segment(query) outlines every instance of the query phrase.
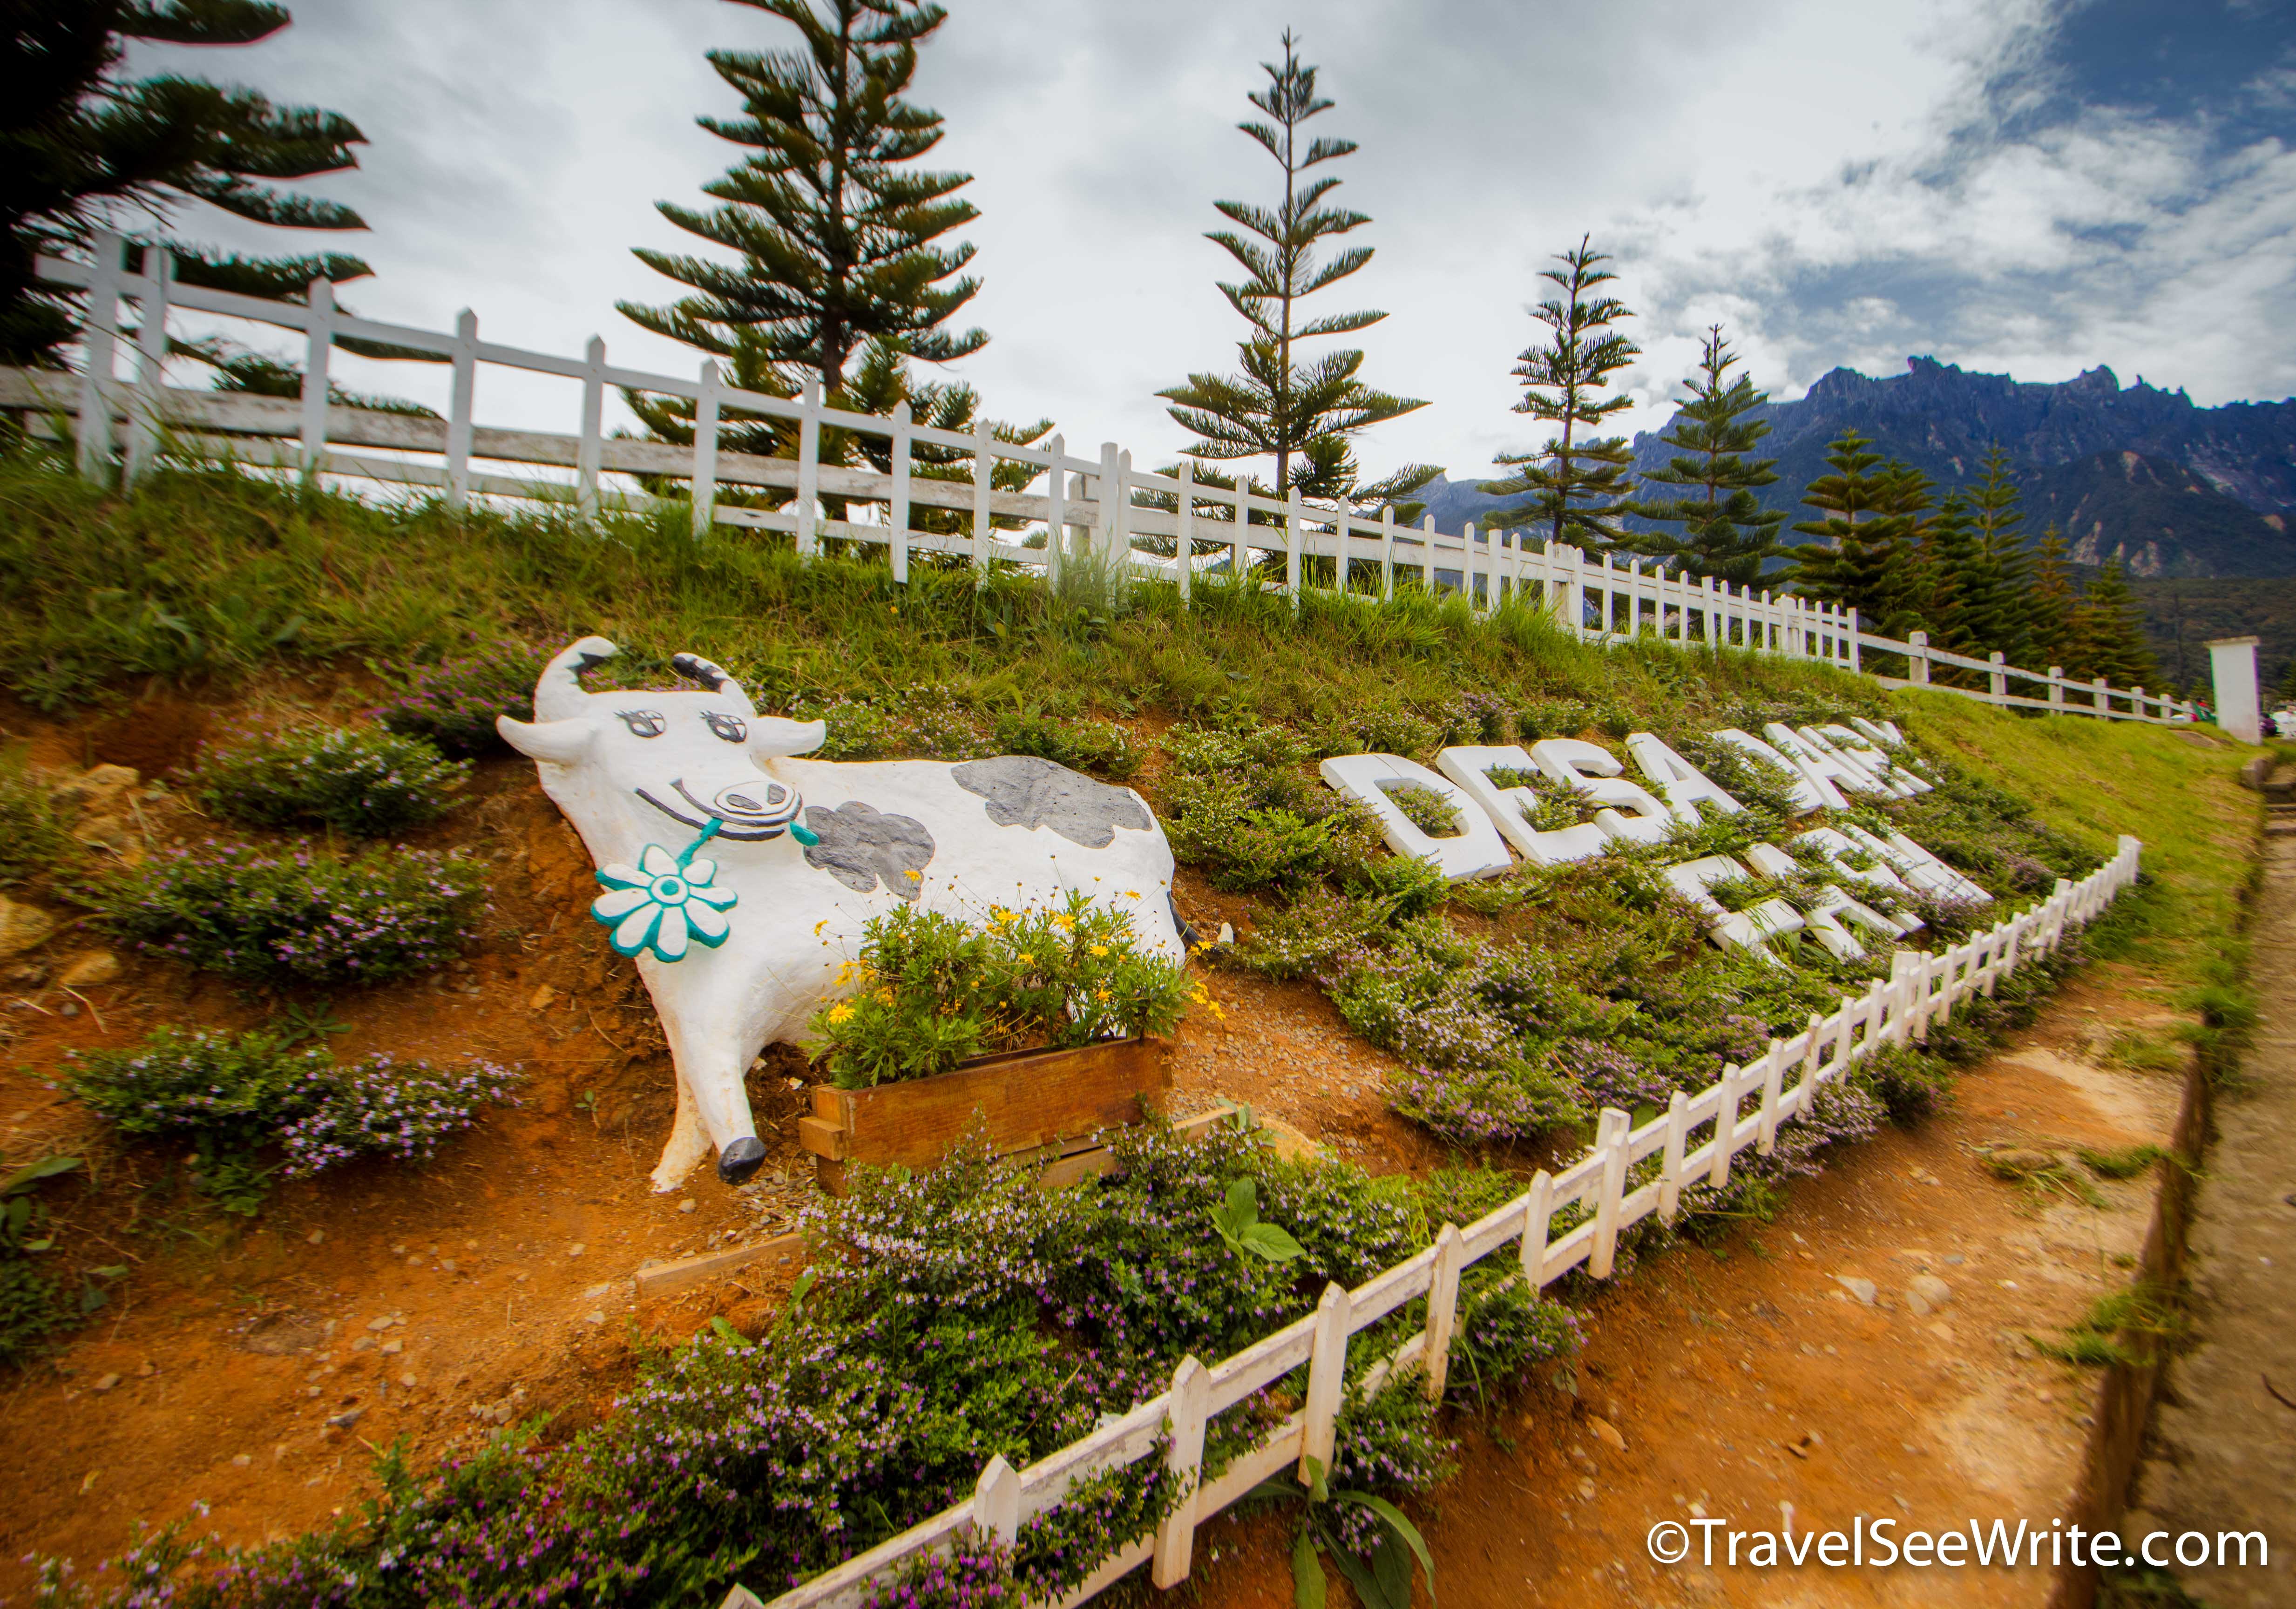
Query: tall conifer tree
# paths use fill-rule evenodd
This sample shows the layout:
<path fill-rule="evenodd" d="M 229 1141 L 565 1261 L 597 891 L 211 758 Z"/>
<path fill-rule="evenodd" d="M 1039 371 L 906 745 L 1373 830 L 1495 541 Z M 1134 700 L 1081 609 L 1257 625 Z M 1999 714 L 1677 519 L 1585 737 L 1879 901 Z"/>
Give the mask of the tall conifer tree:
<path fill-rule="evenodd" d="M 2022 544 L 2021 495 L 2010 475 L 2008 456 L 1997 443 L 1988 449 L 1979 476 L 1965 490 L 1968 515 L 1978 550 L 1972 566 L 1956 579 L 1965 635 L 1984 652 L 2001 651 L 2011 664 L 2026 665 L 2032 653 L 2031 622 L 2026 604 L 2031 584 L 2032 562 Z"/>
<path fill-rule="evenodd" d="M 1243 270 L 1240 280 L 1218 287 L 1251 331 L 1238 345 L 1242 371 L 1233 377 L 1193 373 L 1185 383 L 1160 392 L 1175 420 L 1199 438 L 1184 449 L 1192 457 L 1217 462 L 1272 456 L 1279 497 L 1300 478 L 1295 461 L 1319 438 L 1349 439 L 1372 426 L 1424 406 L 1425 402 L 1376 391 L 1361 381 L 1362 350 L 1340 349 L 1303 363 L 1297 353 L 1300 342 L 1359 331 L 1384 319 L 1385 312 L 1365 310 L 1308 317 L 1300 303 L 1363 268 L 1374 250 L 1358 244 L 1322 256 L 1318 248 L 1371 222 L 1366 214 L 1323 204 L 1341 179 L 1311 170 L 1357 152 L 1353 140 L 1307 136 L 1303 126 L 1335 104 L 1316 94 L 1316 68 L 1301 62 L 1292 33 L 1282 36 L 1283 62 L 1261 64 L 1268 82 L 1247 99 L 1264 116 L 1235 126 L 1266 152 L 1283 172 L 1283 199 L 1275 209 L 1245 201 L 1217 201 L 1214 207 L 1236 226 L 1207 234 Z"/>
<path fill-rule="evenodd" d="M 1754 492 L 1775 482 L 1775 460 L 1747 457 L 1770 429 L 1768 422 L 1747 416 L 1768 400 L 1742 373 L 1732 381 L 1726 372 L 1739 362 L 1716 324 L 1708 331 L 1698 373 L 1685 382 L 1691 394 L 1669 432 L 1660 439 L 1675 453 L 1665 467 L 1644 475 L 1644 483 L 1666 488 L 1674 495 L 1637 502 L 1632 513 L 1673 529 L 1631 532 L 1620 545 L 1631 552 L 1653 556 L 1690 579 L 1710 577 L 1743 587 L 1757 582 L 1767 560 L 1784 554 L 1777 535 L 1785 513 L 1763 507 Z"/>
<path fill-rule="evenodd" d="M 1573 543 L 1599 552 L 1620 545 L 1626 538 L 1620 519 L 1633 507 L 1628 478 L 1633 456 L 1626 438 L 1593 435 L 1608 417 L 1632 405 L 1630 397 L 1601 395 L 1614 373 L 1628 365 L 1640 349 L 1611 326 L 1632 315 L 1620 300 L 1597 291 L 1617 275 L 1597 266 L 1611 259 L 1593 250 L 1587 235 L 1578 248 L 1557 255 L 1563 268 L 1541 271 L 1564 294 L 1538 303 L 1531 316 L 1553 332 L 1550 342 L 1525 349 L 1513 372 L 1522 382 L 1523 398 L 1513 409 L 1557 427 L 1546 444 L 1525 453 L 1498 455 L 1495 462 L 1515 468 L 1514 475 L 1480 485 L 1485 494 L 1523 500 L 1488 513 L 1481 521 L 1487 529 L 1506 529 L 1534 522 L 1551 544 Z"/>
<path fill-rule="evenodd" d="M 2067 547 L 2059 527 L 2053 521 L 2046 526 L 2033 554 L 2032 581 L 2026 596 L 2025 611 L 2028 625 L 2028 638 L 2036 663 L 2031 669 L 2044 669 L 2052 663 L 2073 671 L 2081 655 L 2074 630 L 2074 612 L 2081 598 L 2073 579 Z"/>
<path fill-rule="evenodd" d="M 78 297 L 36 283 L 33 266 L 38 252 L 88 246 L 96 227 L 112 226 L 148 242 L 166 238 L 160 226 L 186 201 L 205 201 L 243 219 L 293 230 L 349 231 L 366 227 L 351 208 L 275 188 L 278 184 L 355 167 L 362 134 L 348 119 L 321 109 L 275 105 L 257 91 L 169 73 L 132 79 L 120 71 L 128 42 L 216 45 L 251 45 L 289 25 L 289 11 L 263 0 L 14 0 L 0 25 L 0 364 L 51 365 L 78 327 Z M 249 258 L 168 240 L 183 282 L 259 296 L 299 295 L 310 280 L 348 281 L 371 272 L 358 258 L 337 253 L 285 259 Z"/>
<path fill-rule="evenodd" d="M 2087 677 L 2105 677 L 2116 686 L 2158 686 L 2161 675 L 2144 633 L 2141 612 L 2120 560 L 2108 560 L 2090 581 L 2073 613 L 2073 632 L 2079 647 L 2081 674 Z"/>
<path fill-rule="evenodd" d="M 795 27 L 801 49 L 761 53 L 712 51 L 707 60 L 743 101 L 740 118 L 700 117 L 700 127 L 752 152 L 703 192 L 723 204 L 706 212 L 663 201 L 657 210 L 683 230 L 740 254 L 738 263 L 636 249 L 640 260 L 693 291 L 666 308 L 619 302 L 619 310 L 643 326 L 728 359 L 747 347 L 750 365 L 777 377 L 785 390 L 810 374 L 832 394 L 845 393 L 865 349 L 873 344 L 906 357 L 943 364 L 978 351 L 988 340 L 984 331 L 943 328 L 978 291 L 978 280 L 958 276 L 974 254 L 970 243 L 936 244 L 978 213 L 956 193 L 972 176 L 915 167 L 943 136 L 940 115 L 906 100 L 921 45 L 946 18 L 941 6 L 899 0 L 741 0 Z"/>
<path fill-rule="evenodd" d="M 1903 578 L 1903 490 L 1896 473 L 1854 429 L 1845 429 L 1833 444 L 1825 460 L 1832 472 L 1808 483 L 1802 501 L 1819 516 L 1792 525 L 1807 539 L 1793 549 L 1792 581 L 1803 595 L 1860 611 L 1862 616 L 1882 622 L 1898 601 Z"/>

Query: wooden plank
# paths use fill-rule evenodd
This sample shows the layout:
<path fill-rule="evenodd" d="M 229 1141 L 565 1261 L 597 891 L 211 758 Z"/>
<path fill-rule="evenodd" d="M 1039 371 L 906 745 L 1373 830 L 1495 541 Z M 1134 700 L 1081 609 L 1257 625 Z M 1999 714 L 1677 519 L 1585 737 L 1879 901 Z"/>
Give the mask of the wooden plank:
<path fill-rule="evenodd" d="M 1171 1082 L 1166 1046 L 1160 1041 L 1134 1040 L 1074 1049 L 1028 1053 L 931 1078 L 890 1083 L 855 1091 L 816 1086 L 814 1116 L 836 1119 L 843 1128 L 841 1160 L 874 1165 L 931 1166 L 978 1120 L 985 1120 L 993 1144 L 1000 1155 L 1040 1149 L 1139 1121 L 1146 1112 L 1160 1108 Z"/>
<path fill-rule="evenodd" d="M 672 1294 L 758 1264 L 777 1265 L 794 1260 L 800 1268 L 809 1258 L 807 1235 L 794 1232 L 760 1243 L 640 1268 L 635 1275 L 636 1293 L 641 1301 Z"/>

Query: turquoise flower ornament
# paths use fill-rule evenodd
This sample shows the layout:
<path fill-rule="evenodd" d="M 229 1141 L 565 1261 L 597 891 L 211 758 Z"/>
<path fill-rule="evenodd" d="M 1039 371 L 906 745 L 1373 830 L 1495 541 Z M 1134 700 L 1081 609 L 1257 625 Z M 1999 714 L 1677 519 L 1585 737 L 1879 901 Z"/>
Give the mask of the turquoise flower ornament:
<path fill-rule="evenodd" d="M 711 948 L 722 945 L 731 930 L 726 912 L 738 902 L 734 891 L 712 887 L 717 862 L 694 858 L 721 825 L 714 818 L 683 852 L 675 856 L 660 846 L 647 844 L 636 868 L 622 863 L 606 866 L 595 873 L 596 880 L 609 891 L 592 902 L 593 918 L 611 928 L 610 941 L 616 953 L 631 957 L 649 949 L 661 962 L 683 960 L 694 942 Z"/>

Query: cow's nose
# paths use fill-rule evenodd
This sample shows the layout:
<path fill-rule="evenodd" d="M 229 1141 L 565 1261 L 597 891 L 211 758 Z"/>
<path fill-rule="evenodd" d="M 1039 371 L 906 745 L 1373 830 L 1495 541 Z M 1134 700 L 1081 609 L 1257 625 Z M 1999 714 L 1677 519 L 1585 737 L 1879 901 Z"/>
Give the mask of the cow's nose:
<path fill-rule="evenodd" d="M 767 784 L 761 788 L 752 783 L 721 791 L 714 801 L 719 809 L 728 815 L 763 817 L 772 816 L 787 799 L 787 790 L 779 784 Z"/>

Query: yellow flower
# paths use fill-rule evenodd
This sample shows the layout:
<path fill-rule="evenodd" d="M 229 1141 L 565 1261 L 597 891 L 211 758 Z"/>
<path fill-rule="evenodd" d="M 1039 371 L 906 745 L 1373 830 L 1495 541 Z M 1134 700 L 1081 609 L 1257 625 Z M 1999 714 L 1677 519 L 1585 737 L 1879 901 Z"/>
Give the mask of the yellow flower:
<path fill-rule="evenodd" d="M 906 871 L 905 874 L 912 881 L 921 881 L 922 874 L 916 870 L 912 869 Z"/>
<path fill-rule="evenodd" d="M 1095 991 L 1095 997 L 1103 1003 L 1112 998 L 1111 993 L 1107 989 L 1103 988 Z"/>
<path fill-rule="evenodd" d="M 1128 890 L 1125 893 L 1125 897 L 1136 899 L 1142 897 L 1138 891 Z"/>
<path fill-rule="evenodd" d="M 1023 965 L 1034 965 L 1034 955 L 1029 952 L 1021 952 L 1018 956 L 1018 961 Z"/>
<path fill-rule="evenodd" d="M 840 1003 L 832 1006 L 826 1014 L 826 1021 L 832 1023 L 840 1023 L 849 1019 L 853 1014 L 852 1008 L 846 1004 Z"/>
<path fill-rule="evenodd" d="M 1109 947 L 1103 944 L 1095 944 L 1089 947 L 1090 952 L 1094 956 L 1106 956 L 1109 953 Z"/>

